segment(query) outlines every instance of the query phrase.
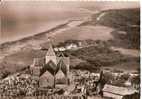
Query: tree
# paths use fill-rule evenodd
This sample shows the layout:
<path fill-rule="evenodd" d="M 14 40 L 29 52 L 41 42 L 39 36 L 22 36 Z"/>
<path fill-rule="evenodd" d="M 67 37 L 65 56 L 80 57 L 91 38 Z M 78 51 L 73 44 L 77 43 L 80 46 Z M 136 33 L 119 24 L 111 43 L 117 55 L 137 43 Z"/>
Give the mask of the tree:
<path fill-rule="evenodd" d="M 127 81 L 129 79 L 130 75 L 129 74 L 125 74 L 123 75 L 119 78 L 123 81 Z"/>
<path fill-rule="evenodd" d="M 3 79 L 7 77 L 10 73 L 9 71 L 5 70 L 3 70 L 1 74 L 1 78 Z"/>

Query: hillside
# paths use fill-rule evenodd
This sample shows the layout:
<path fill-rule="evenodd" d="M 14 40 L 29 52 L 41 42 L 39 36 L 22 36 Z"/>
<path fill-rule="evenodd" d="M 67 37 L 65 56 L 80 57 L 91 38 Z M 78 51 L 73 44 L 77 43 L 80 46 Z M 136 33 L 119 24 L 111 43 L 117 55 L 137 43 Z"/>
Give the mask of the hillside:
<path fill-rule="evenodd" d="M 86 61 L 86 63 L 82 64 L 82 63 L 77 65 L 75 68 L 80 69 L 78 68 L 82 69 L 84 68 L 90 70 L 96 70 L 94 69 L 101 66 L 102 67 L 107 67 L 112 68 L 112 67 L 116 69 L 119 69 L 124 70 L 122 69 L 127 68 L 127 70 L 135 70 L 139 67 L 140 63 L 139 62 L 140 60 L 138 56 L 134 56 L 122 54 L 121 52 L 112 50 L 108 44 L 104 42 L 100 41 L 100 43 L 96 45 L 95 43 L 93 46 L 91 46 L 85 47 L 77 50 L 69 51 L 68 53 L 73 56 L 78 57 L 78 58 Z"/>
<path fill-rule="evenodd" d="M 111 41 L 110 39 L 110 41 L 113 45 L 121 47 L 136 49 L 138 49 L 140 48 L 139 44 L 140 46 L 140 9 L 119 9 L 117 10 L 108 10 L 102 11 L 96 14 L 92 15 L 91 20 L 92 21 L 87 22 L 84 24 L 82 25 L 91 25 L 95 26 L 97 25 L 101 25 L 113 28 L 115 29 L 112 33 L 113 37 L 115 37 L 115 39 Z"/>

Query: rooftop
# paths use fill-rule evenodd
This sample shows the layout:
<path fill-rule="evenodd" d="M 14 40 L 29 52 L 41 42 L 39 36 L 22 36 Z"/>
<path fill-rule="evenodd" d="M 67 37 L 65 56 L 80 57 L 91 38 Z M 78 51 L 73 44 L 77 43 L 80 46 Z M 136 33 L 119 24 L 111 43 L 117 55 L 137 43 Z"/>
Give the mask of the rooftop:
<path fill-rule="evenodd" d="M 104 92 L 107 92 L 119 95 L 123 96 L 126 95 L 134 94 L 136 91 L 137 93 L 137 91 L 131 88 L 122 87 L 110 85 L 108 84 L 106 84 L 103 89 Z"/>

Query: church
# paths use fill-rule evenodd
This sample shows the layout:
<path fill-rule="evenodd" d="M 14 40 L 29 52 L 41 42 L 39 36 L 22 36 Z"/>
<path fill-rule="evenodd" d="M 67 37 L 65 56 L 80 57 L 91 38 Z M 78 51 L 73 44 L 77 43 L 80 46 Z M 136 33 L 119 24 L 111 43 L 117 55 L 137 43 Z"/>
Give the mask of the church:
<path fill-rule="evenodd" d="M 60 56 L 55 53 L 57 52 L 55 52 L 53 47 L 51 43 L 49 43 L 48 51 L 47 52 L 45 56 L 46 57 L 40 58 L 34 58 L 33 62 L 30 67 L 31 74 L 34 76 L 40 77 L 39 78 L 39 87 L 50 88 L 57 87 L 55 86 L 62 85 L 68 85 L 69 83 L 69 71 L 70 61 L 69 57 L 64 56 L 64 54 L 62 53 L 60 53 Z"/>

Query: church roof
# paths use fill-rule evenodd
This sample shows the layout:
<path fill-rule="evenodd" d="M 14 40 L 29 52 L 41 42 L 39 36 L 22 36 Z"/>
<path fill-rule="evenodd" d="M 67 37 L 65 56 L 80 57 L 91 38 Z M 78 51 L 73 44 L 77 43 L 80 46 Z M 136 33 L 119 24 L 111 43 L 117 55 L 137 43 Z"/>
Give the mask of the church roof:
<path fill-rule="evenodd" d="M 42 87 L 53 87 L 54 83 L 54 76 L 48 71 L 45 72 L 40 76 L 39 81 L 39 86 Z"/>
<path fill-rule="evenodd" d="M 47 77 L 53 77 L 53 75 L 48 71 L 44 72 L 40 77 L 40 78 L 45 77 L 49 78 Z"/>
<path fill-rule="evenodd" d="M 57 67 L 55 63 L 51 60 L 50 60 L 47 65 L 49 65 L 47 66 L 55 71 Z"/>
<path fill-rule="evenodd" d="M 57 63 L 61 62 L 60 61 L 60 60 L 64 60 L 62 61 L 66 64 L 64 65 L 69 65 L 70 64 L 69 61 L 69 57 L 57 57 Z"/>
<path fill-rule="evenodd" d="M 66 76 L 67 74 L 67 65 L 65 64 L 63 59 L 60 59 L 60 60 L 57 65 L 57 73 L 59 70 L 63 70 L 62 71 Z"/>
<path fill-rule="evenodd" d="M 56 64 L 51 60 L 46 64 L 44 65 L 41 71 L 41 76 L 44 72 L 49 71 L 53 76 L 57 68 Z"/>
<path fill-rule="evenodd" d="M 55 52 L 54 51 L 53 47 L 50 43 L 49 46 L 48 50 L 46 54 L 46 56 L 56 56 Z"/>
<path fill-rule="evenodd" d="M 124 87 L 120 87 L 107 84 L 106 84 L 103 89 L 103 91 L 110 93 L 111 93 L 123 96 L 126 95 L 134 94 L 136 91 L 136 90 Z"/>
<path fill-rule="evenodd" d="M 55 74 L 56 79 L 61 79 L 65 77 L 65 75 L 62 70 L 59 70 L 56 75 Z"/>

